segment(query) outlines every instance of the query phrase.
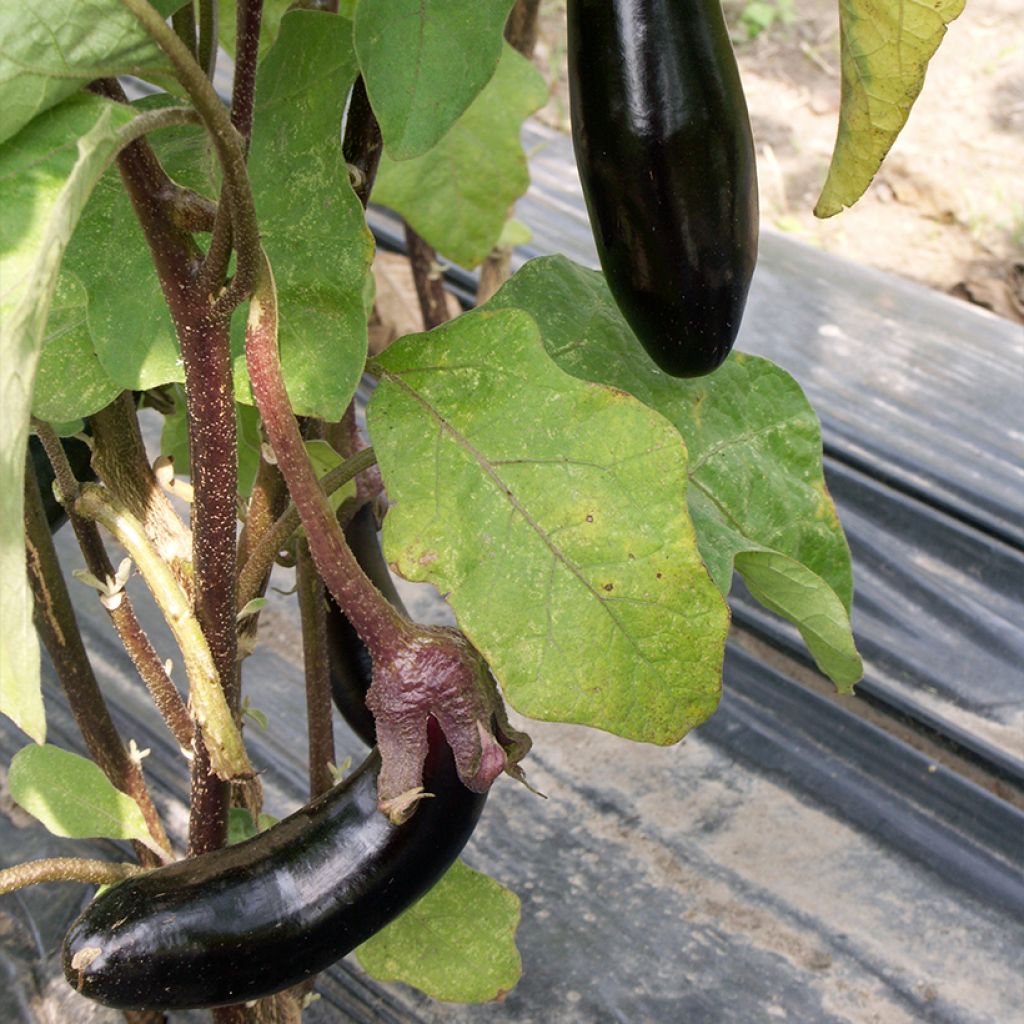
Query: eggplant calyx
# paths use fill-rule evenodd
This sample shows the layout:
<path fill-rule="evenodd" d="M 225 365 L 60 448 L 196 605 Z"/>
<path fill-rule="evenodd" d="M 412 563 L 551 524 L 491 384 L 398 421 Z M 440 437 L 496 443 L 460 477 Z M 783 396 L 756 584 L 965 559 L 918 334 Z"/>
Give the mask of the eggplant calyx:
<path fill-rule="evenodd" d="M 460 780 L 469 790 L 483 794 L 502 771 L 521 778 L 518 764 L 531 747 L 530 737 L 509 725 L 506 709 L 486 662 L 461 632 L 445 627 L 422 627 L 418 637 L 388 658 L 374 659 L 373 680 L 365 700 L 374 716 L 382 764 L 378 788 L 379 807 L 397 824 L 407 819 L 423 793 L 423 766 L 427 751 L 428 719 L 435 718 L 452 750 Z"/>

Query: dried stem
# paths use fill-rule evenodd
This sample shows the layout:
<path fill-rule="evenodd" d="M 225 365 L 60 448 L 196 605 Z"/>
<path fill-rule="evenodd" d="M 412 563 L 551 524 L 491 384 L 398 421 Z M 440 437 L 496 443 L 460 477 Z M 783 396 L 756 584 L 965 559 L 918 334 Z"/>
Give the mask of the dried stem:
<path fill-rule="evenodd" d="M 0 896 L 27 886 L 44 882 L 69 881 L 106 885 L 113 884 L 124 879 L 145 873 L 147 869 L 130 863 L 118 863 L 80 858 L 48 858 L 20 864 L 0 871 Z"/>
<path fill-rule="evenodd" d="M 151 865 L 160 862 L 155 850 L 168 851 L 169 842 L 146 785 L 139 763 L 130 757 L 112 719 L 97 682 L 83 642 L 52 539 L 34 474 L 29 467 L 25 483 L 25 512 L 27 567 L 35 604 L 37 629 L 52 661 L 90 755 L 114 786 L 132 797 L 139 805 L 151 836 L 153 849 L 136 847 L 140 860 Z"/>

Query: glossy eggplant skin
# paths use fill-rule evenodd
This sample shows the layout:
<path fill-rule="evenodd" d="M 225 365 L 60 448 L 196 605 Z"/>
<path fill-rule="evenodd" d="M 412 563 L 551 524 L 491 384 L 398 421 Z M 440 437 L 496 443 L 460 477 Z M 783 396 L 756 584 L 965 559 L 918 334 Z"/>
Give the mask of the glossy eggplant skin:
<path fill-rule="evenodd" d="M 374 745 L 376 733 L 373 716 L 366 706 L 365 697 L 372 681 L 372 657 L 343 612 L 328 594 L 326 633 L 330 665 L 330 680 L 334 704 L 351 729 L 369 746 Z M 404 614 L 405 610 L 379 545 L 376 517 L 371 504 L 364 504 L 345 528 L 346 540 L 364 572 L 387 599 Z"/>
<path fill-rule="evenodd" d="M 570 102 L 576 158 L 600 262 L 614 299 L 639 341 L 662 370 L 678 378 L 709 374 L 723 362 L 735 341 L 756 259 L 758 216 L 755 156 L 746 104 L 719 0 L 569 0 L 567 13 Z"/>
<path fill-rule="evenodd" d="M 264 997 L 300 982 L 353 950 L 423 895 L 450 867 L 473 831 L 487 796 L 469 792 L 457 778 L 453 755 L 432 719 L 424 785 L 434 798 L 421 801 L 409 821 L 396 827 L 377 809 L 378 754 L 374 751 L 354 775 L 278 824 L 247 841 L 120 882 L 96 898 L 70 928 L 63 947 L 64 970 L 69 983 L 87 997 L 118 1009 L 176 1009 L 213 1007 Z M 75 957 L 88 962 L 90 949 L 101 951 L 81 970 Z"/>
<path fill-rule="evenodd" d="M 34 434 L 29 436 L 29 451 L 51 533 L 55 533 L 68 519 L 64 508 L 57 500 L 53 492 L 54 472 L 42 444 Z M 93 481 L 97 478 L 91 467 L 91 453 L 87 444 L 76 437 L 61 438 L 61 443 L 76 478 L 81 482 Z"/>

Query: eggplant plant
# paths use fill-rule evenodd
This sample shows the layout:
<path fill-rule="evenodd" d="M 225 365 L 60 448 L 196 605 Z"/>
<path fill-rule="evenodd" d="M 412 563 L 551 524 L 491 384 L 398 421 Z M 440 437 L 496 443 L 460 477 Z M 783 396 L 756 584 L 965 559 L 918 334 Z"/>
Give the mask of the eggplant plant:
<path fill-rule="evenodd" d="M 217 1021 L 291 1020 L 310 995 L 314 974 L 353 949 L 368 973 L 398 977 L 444 1000 L 488 1001 L 516 984 L 516 896 L 456 860 L 498 775 L 525 782 L 530 738 L 510 723 L 505 702 L 526 719 L 577 723 L 641 743 L 674 744 L 713 714 L 719 699 L 733 572 L 767 608 L 795 624 L 822 673 L 848 692 L 862 672 L 849 621 L 853 589 L 848 547 L 822 476 L 820 425 L 795 380 L 773 363 L 732 349 L 756 252 L 756 197 L 751 136 L 737 73 L 716 0 L 572 0 L 569 9 L 576 150 L 606 277 L 555 253 L 507 273 L 510 211 L 529 183 L 519 129 L 547 96 L 530 57 L 538 0 L 236 0 L 11 0 L 0 13 L 0 520 L 0 709 L 27 737 L 7 772 L 11 796 L 56 835 L 125 840 L 121 861 L 66 857 L 5 866 L 0 893 L 43 881 L 107 885 L 67 933 L 64 972 L 81 996 L 136 1012 L 212 1006 Z M 857 200 L 904 121 L 957 0 L 906 13 L 898 1 L 843 6 L 844 92 L 835 156 L 818 208 L 826 216 Z M 267 588 L 275 563 L 293 568 L 302 635 L 311 803 L 277 823 L 262 814 L 261 778 L 246 746 L 246 660 L 258 642 L 262 608 L 293 599 Z M 169 731 L 191 794 L 187 837 L 171 834 L 150 793 L 141 753 L 122 739 L 81 639 L 68 588 L 91 587 Z M 402 217 L 424 328 L 371 355 L 367 340 L 374 302 L 369 202 Z M 39 646 L 45 646 L 88 757 L 47 744 Z M 390 571 L 444 593 L 457 626 L 417 624 L 397 600 Z M 481 304 L 451 319 L 440 258 L 489 271 Z M 173 635 L 178 676 L 141 623 L 126 584 L 142 579 Z M 337 769 L 331 697 L 373 752 L 352 776 Z M 69 519 L 85 564 L 69 582 L 51 537 Z M 162 457 L 151 463 L 140 426 L 140 409 L 164 416 Z M 457 940 L 423 951 L 422 930 L 463 920 Z M 882 124 L 865 104 L 867 84 L 889 104 Z M 373 388 L 364 423 L 355 396 L 361 380 Z"/>

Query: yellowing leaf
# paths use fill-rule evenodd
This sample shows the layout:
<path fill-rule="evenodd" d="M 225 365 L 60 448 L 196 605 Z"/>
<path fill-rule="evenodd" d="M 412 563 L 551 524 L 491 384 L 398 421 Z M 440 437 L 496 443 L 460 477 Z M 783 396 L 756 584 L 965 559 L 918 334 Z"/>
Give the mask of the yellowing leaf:
<path fill-rule="evenodd" d="M 962 12 L 965 0 L 840 0 L 842 79 L 842 99 L 837 138 L 828 175 L 814 212 L 817 217 L 829 217 L 854 204 L 863 194 L 906 121 L 911 108 L 924 83 L 926 68 L 945 34 L 947 25 Z"/>
<path fill-rule="evenodd" d="M 622 391 L 578 380 L 560 370 L 544 351 L 536 323 L 520 311 L 470 313 L 430 333 L 401 339 L 378 359 L 383 378 L 368 409 L 369 427 L 393 506 L 384 523 L 386 556 L 406 578 L 433 582 L 447 596 L 461 627 L 484 656 L 514 707 L 531 717 L 591 725 L 636 740 L 672 744 L 711 714 L 718 702 L 728 609 L 701 562 L 686 505 L 686 449 L 671 423 Z"/>

